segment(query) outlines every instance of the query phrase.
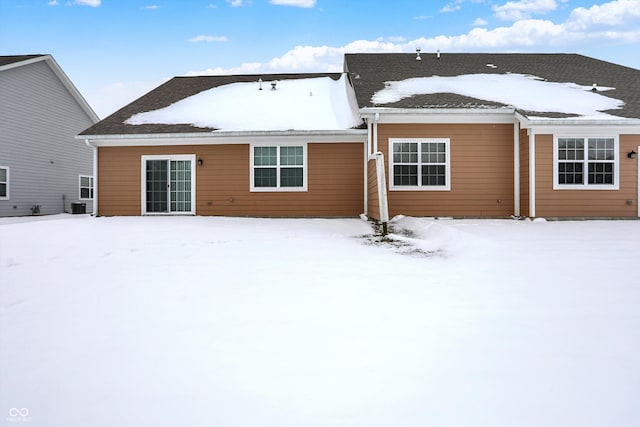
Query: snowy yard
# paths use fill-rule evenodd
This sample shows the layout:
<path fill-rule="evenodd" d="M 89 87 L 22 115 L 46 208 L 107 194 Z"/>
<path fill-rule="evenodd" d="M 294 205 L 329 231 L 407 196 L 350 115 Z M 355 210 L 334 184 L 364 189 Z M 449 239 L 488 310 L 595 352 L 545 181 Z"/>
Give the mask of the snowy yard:
<path fill-rule="evenodd" d="M 64 215 L 28 222 L 0 219 L 0 425 L 59 426 L 292 426 L 420 427 L 427 426 L 577 426 L 628 427 L 640 425 L 640 221 L 534 222 L 530 221 L 395 219 L 393 242 L 377 243 L 369 223 L 356 219 L 252 219 L 195 217 L 94 218 Z"/>

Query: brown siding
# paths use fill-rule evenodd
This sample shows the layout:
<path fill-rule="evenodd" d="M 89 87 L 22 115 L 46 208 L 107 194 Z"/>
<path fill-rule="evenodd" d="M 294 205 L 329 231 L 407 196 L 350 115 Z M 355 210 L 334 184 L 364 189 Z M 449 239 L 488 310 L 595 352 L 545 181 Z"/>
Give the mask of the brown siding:
<path fill-rule="evenodd" d="M 373 159 L 368 160 L 368 168 L 367 172 L 368 176 L 368 216 L 377 220 L 380 220 L 379 200 L 377 180 L 376 161 Z"/>
<path fill-rule="evenodd" d="M 385 154 L 386 167 L 388 172 L 388 138 L 450 138 L 451 178 L 451 191 L 389 191 L 389 216 L 400 214 L 415 216 L 499 217 L 513 216 L 513 200 L 514 196 L 513 177 L 513 124 L 480 124 L 414 125 L 381 124 L 378 128 L 379 134 L 378 149 Z"/>
<path fill-rule="evenodd" d="M 205 162 L 203 166 L 196 166 L 196 215 L 256 216 L 310 216 L 315 217 L 338 216 L 356 216 L 362 212 L 364 200 L 363 167 L 364 145 L 360 143 L 308 143 L 308 192 L 272 192 L 258 193 L 249 191 L 250 181 L 249 148 L 248 144 L 156 147 L 100 147 L 99 152 L 99 162 L 98 199 L 99 215 L 141 215 L 141 155 L 178 154 L 194 154 Z"/>
<path fill-rule="evenodd" d="M 526 129 L 521 129 L 519 135 L 520 141 L 519 145 L 520 149 L 520 207 L 520 215 L 527 217 L 530 215 L 529 204 L 529 146 L 528 142 L 529 138 Z"/>
<path fill-rule="evenodd" d="M 633 149 L 636 150 L 640 142 L 640 135 L 620 135 L 620 183 L 619 190 L 553 190 L 553 135 L 536 135 L 536 216 L 546 217 L 637 217 L 638 171 L 638 160 L 628 159 L 626 154 Z M 631 204 L 626 203 L 631 200 Z"/>

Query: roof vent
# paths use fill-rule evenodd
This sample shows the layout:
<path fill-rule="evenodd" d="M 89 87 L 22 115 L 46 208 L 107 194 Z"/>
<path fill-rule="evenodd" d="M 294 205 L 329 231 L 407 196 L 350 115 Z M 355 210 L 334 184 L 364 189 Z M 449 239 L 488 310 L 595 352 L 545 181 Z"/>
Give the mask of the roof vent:
<path fill-rule="evenodd" d="M 263 90 L 262 85 L 263 81 L 260 77 L 258 80 L 259 88 L 259 90 Z"/>
<path fill-rule="evenodd" d="M 441 55 L 439 48 L 436 53 L 437 55 L 437 59 L 440 59 Z"/>
<path fill-rule="evenodd" d="M 420 55 L 421 50 L 420 48 L 416 48 L 416 60 L 419 61 L 422 59 Z"/>
<path fill-rule="evenodd" d="M 597 92 L 598 91 L 597 84 L 595 83 L 593 83 L 591 91 L 593 92 Z"/>
<path fill-rule="evenodd" d="M 271 82 L 271 90 L 276 90 L 277 82 L 277 80 L 275 80 Z"/>

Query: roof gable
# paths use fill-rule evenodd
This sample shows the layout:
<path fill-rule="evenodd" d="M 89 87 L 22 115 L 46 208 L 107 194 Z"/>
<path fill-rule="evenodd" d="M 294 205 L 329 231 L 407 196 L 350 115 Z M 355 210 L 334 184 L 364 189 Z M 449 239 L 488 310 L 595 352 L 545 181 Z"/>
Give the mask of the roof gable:
<path fill-rule="evenodd" d="M 0 56 L 0 72 L 11 69 L 35 63 L 41 61 L 45 62 L 56 76 L 62 83 L 81 108 L 94 123 L 99 121 L 98 117 L 91 107 L 51 55 L 16 55 L 14 56 Z"/>
<path fill-rule="evenodd" d="M 20 55 L 4 56 L 0 56 L 0 70 L 7 68 L 11 65 L 16 66 L 23 65 L 19 63 L 46 56 L 45 55 L 41 55 Z"/>

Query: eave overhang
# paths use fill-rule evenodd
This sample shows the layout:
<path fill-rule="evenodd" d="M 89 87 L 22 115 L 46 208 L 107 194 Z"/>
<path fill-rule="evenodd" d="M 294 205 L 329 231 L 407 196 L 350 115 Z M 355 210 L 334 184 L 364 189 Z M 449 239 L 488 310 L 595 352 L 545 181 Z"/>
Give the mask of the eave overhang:
<path fill-rule="evenodd" d="M 360 109 L 360 113 L 364 120 L 385 124 L 445 124 L 468 123 L 506 123 L 511 124 L 515 122 L 514 113 L 517 111 L 512 107 L 490 108 L 403 108 L 377 107 L 366 107 Z"/>
<path fill-rule="evenodd" d="M 224 131 L 181 133 L 147 134 L 84 135 L 77 135 L 75 139 L 90 141 L 93 146 L 159 146 L 182 145 L 212 145 L 261 143 L 280 142 L 320 142 L 325 143 L 366 142 L 367 136 L 367 129 L 350 129 L 348 130 L 329 130 L 315 131 L 311 130 L 297 131 Z"/>

